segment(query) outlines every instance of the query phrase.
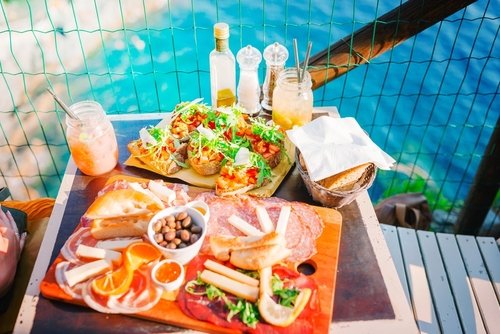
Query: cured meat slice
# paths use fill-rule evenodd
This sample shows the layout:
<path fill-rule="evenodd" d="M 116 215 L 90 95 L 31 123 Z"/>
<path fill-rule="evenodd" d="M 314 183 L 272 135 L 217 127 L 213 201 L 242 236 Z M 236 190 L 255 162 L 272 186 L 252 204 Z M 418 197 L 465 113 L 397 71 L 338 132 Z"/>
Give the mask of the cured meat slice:
<path fill-rule="evenodd" d="M 267 210 L 274 227 L 275 227 L 282 208 L 285 204 L 291 206 L 291 211 L 285 236 L 287 242 L 287 246 L 292 252 L 286 261 L 292 263 L 299 263 L 308 259 L 317 252 L 316 245 L 316 239 L 321 235 L 323 228 L 323 223 L 320 217 L 314 208 L 304 203 L 296 202 L 290 202 L 286 200 L 274 197 L 268 198 L 255 198 L 250 196 L 242 195 L 235 197 L 218 197 L 212 192 L 207 192 L 199 195 L 196 199 L 204 201 L 209 205 L 210 211 L 210 219 L 208 223 L 207 237 L 202 248 L 202 253 L 207 254 L 210 252 L 209 241 L 211 235 L 226 235 L 239 236 L 244 234 L 227 222 L 228 218 L 233 214 L 238 216 L 260 230 L 260 225 L 255 211 L 257 206 L 263 206 Z"/>
<path fill-rule="evenodd" d="M 163 290 L 152 281 L 151 276 L 151 271 L 152 265 L 134 271 L 134 276 L 130 288 L 124 295 L 105 297 L 95 293 L 91 287 L 92 280 L 89 280 L 83 290 L 83 299 L 89 307 L 99 312 L 106 313 L 114 313 L 131 314 L 146 311 L 154 307 L 160 300 Z"/>
<path fill-rule="evenodd" d="M 65 243 L 61 250 L 61 254 L 68 262 L 80 264 L 84 262 L 76 255 L 76 251 L 79 245 L 81 244 L 92 247 L 95 246 L 98 240 L 93 237 L 90 232 L 90 227 L 81 227 L 70 236 Z"/>
<path fill-rule="evenodd" d="M 80 264 L 64 261 L 57 264 L 55 271 L 55 278 L 58 285 L 63 291 L 73 299 L 78 300 L 84 299 L 82 293 L 86 286 L 87 282 L 81 282 L 71 287 L 68 284 L 65 277 L 65 272 L 74 268 Z"/>
<path fill-rule="evenodd" d="M 309 288 L 313 291 L 310 301 L 298 318 L 289 327 L 278 327 L 267 324 L 261 320 L 255 328 L 248 327 L 235 316 L 228 322 L 227 317 L 228 311 L 223 301 L 220 299 L 210 301 L 205 295 L 195 295 L 188 292 L 183 288 L 180 289 L 177 300 L 182 311 L 188 316 L 203 321 L 209 322 L 218 326 L 232 329 L 247 333 L 301 333 L 299 334 L 313 333 L 316 326 L 313 313 L 319 306 L 319 301 L 317 295 L 317 285 L 313 279 L 291 270 L 287 268 L 277 266 L 273 268 L 273 273 L 277 274 L 285 283 L 289 287 L 295 287 L 299 289 L 305 288 Z M 199 272 L 203 270 L 203 264 L 209 256 L 199 256 L 191 261 L 186 271 L 186 282 L 196 279 Z M 232 296 L 226 295 L 232 299 Z"/>

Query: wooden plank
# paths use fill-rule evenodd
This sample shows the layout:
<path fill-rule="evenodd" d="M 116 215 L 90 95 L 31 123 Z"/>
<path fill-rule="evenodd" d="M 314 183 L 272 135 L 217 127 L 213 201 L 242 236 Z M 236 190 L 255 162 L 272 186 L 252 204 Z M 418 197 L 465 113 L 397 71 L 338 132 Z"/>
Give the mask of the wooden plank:
<path fill-rule="evenodd" d="M 424 231 L 417 231 L 417 235 L 426 270 L 426 272 L 432 294 L 434 305 L 441 329 L 442 333 L 449 333 L 453 334 L 462 332 L 462 330 L 451 290 L 447 276 L 436 239 L 435 233 Z"/>
<path fill-rule="evenodd" d="M 455 302 L 462 326 L 465 333 L 486 333 L 470 282 L 454 235 L 442 233 L 437 233 L 436 235 L 441 252 L 442 258 L 447 272 L 450 285 L 454 296 Z"/>
<path fill-rule="evenodd" d="M 398 276 L 401 283 L 407 300 L 410 305 L 411 302 L 405 270 L 399 242 L 398 233 L 396 227 L 389 225 L 384 224 L 380 224 L 381 229 L 383 233 L 392 258 L 397 271 Z"/>
<path fill-rule="evenodd" d="M 495 293 L 480 253 L 479 248 L 474 237 L 473 236 L 457 235 L 456 237 L 471 284 L 486 328 L 489 333 L 500 333 L 499 318 L 500 320 L 500 306 Z"/>
<path fill-rule="evenodd" d="M 497 244 L 494 238 L 490 237 L 475 237 L 480 250 L 492 283 L 496 293 L 498 301 L 500 299 L 500 252 Z"/>
<path fill-rule="evenodd" d="M 421 332 L 428 333 L 440 333 L 440 330 L 433 303 L 427 277 L 423 263 L 416 235 L 415 230 L 406 228 L 398 228 L 398 233 L 407 276 L 409 285 L 411 298 L 417 324 Z"/>

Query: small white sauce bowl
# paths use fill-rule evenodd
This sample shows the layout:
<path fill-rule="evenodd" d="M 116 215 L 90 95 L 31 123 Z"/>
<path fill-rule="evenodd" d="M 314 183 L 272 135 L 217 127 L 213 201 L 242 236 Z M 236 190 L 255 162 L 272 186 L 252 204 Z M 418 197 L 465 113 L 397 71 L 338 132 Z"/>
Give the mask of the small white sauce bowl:
<path fill-rule="evenodd" d="M 165 259 L 156 264 L 153 268 L 152 273 L 152 278 L 155 283 L 160 286 L 166 291 L 174 291 L 178 289 L 182 284 L 184 280 L 185 276 L 185 270 L 183 265 L 178 262 L 174 260 L 169 259 Z M 157 273 L 159 269 L 163 266 L 169 264 L 174 263 L 180 267 L 180 271 L 178 277 L 174 280 L 169 282 L 165 282 L 161 281 L 157 278 Z"/>
<path fill-rule="evenodd" d="M 198 210 L 202 214 L 205 219 L 205 222 L 208 222 L 210 218 L 210 210 L 208 205 L 206 202 L 199 200 L 194 200 L 196 201 L 192 201 L 186 204 L 186 206 L 194 208 Z"/>
<path fill-rule="evenodd" d="M 148 225 L 147 233 L 149 241 L 159 250 L 166 259 L 171 259 L 176 261 L 183 265 L 187 264 L 190 261 L 198 254 L 204 241 L 207 230 L 207 226 L 206 221 L 202 214 L 198 210 L 188 206 L 176 206 L 164 209 L 158 212 L 151 220 Z M 159 245 L 155 240 L 155 233 L 153 227 L 157 221 L 170 215 L 175 215 L 185 210 L 191 218 L 193 224 L 200 226 L 202 230 L 201 234 L 198 240 L 192 244 L 183 248 L 170 249 Z"/>

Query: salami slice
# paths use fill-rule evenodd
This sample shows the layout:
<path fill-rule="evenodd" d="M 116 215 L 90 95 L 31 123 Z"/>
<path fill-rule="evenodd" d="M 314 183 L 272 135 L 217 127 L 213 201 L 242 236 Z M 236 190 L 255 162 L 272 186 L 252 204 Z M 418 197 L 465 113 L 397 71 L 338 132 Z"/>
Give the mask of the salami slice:
<path fill-rule="evenodd" d="M 256 206 L 264 206 L 274 226 L 276 226 L 282 207 L 287 205 L 292 208 L 289 219 L 285 236 L 287 242 L 287 246 L 292 252 L 286 261 L 292 263 L 299 263 L 308 259 L 317 252 L 316 245 L 316 239 L 321 235 L 323 228 L 323 223 L 320 217 L 314 208 L 304 203 L 296 202 L 290 202 L 276 197 L 266 198 L 259 198 L 243 195 L 235 197 L 218 197 L 212 192 L 199 194 L 196 200 L 205 201 L 209 206 L 211 215 L 208 224 L 207 235 L 201 252 L 204 254 L 210 254 L 209 240 L 211 235 L 226 235 L 239 236 L 244 234 L 227 222 L 229 218 L 233 214 L 238 216 L 260 230 L 260 225 L 257 218 L 256 211 Z"/>

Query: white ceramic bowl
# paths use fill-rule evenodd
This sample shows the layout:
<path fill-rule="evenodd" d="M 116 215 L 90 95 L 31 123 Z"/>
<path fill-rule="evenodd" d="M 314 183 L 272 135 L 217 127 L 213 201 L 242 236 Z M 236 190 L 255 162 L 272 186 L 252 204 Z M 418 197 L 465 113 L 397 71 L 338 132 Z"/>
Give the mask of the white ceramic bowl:
<path fill-rule="evenodd" d="M 176 261 L 183 265 L 187 264 L 191 260 L 198 254 L 205 238 L 207 223 L 200 211 L 191 207 L 185 206 L 176 206 L 164 209 L 158 212 L 151 220 L 148 225 L 147 234 L 150 241 L 162 254 L 167 259 L 171 259 Z M 154 223 L 160 219 L 168 217 L 170 215 L 175 215 L 185 210 L 192 219 L 192 224 L 198 225 L 203 229 L 198 240 L 192 244 L 186 247 L 178 249 L 171 249 L 161 246 L 156 242 L 154 237 L 155 233 L 153 229 Z"/>
<path fill-rule="evenodd" d="M 170 259 L 165 259 L 156 264 L 153 268 L 152 272 L 152 276 L 153 280 L 156 284 L 160 286 L 166 291 L 173 291 L 179 288 L 182 284 L 184 280 L 185 274 L 184 266 L 178 262 L 174 260 Z M 177 267 L 178 265 L 179 270 L 179 274 L 176 279 L 168 282 L 165 282 L 158 279 L 157 274 L 158 270 L 162 267 L 169 264 L 173 264 Z"/>
<path fill-rule="evenodd" d="M 203 217 L 204 217 L 206 222 L 208 222 L 210 218 L 210 210 L 208 205 L 206 202 L 199 200 L 194 200 L 196 201 L 192 201 L 186 204 L 186 206 L 191 207 L 196 209 L 202 213 Z"/>

